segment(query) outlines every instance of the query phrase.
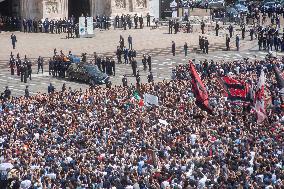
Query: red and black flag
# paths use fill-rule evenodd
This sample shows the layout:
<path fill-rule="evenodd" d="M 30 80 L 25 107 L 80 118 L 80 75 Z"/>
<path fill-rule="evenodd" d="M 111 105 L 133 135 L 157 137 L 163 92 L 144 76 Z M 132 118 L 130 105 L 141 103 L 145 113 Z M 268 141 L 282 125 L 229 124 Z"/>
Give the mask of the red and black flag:
<path fill-rule="evenodd" d="M 196 99 L 196 103 L 201 109 L 206 111 L 211 114 L 213 114 L 213 112 L 211 107 L 209 104 L 209 99 L 207 89 L 206 89 L 195 68 L 195 67 L 191 61 L 189 62 L 190 66 L 191 78 L 192 90 L 194 94 Z"/>
<path fill-rule="evenodd" d="M 227 76 L 225 76 L 219 79 L 225 91 L 225 95 L 227 96 L 229 100 L 234 101 L 249 101 L 250 99 L 250 89 L 249 84 L 248 84 L 244 81 L 235 79 L 231 77 Z"/>

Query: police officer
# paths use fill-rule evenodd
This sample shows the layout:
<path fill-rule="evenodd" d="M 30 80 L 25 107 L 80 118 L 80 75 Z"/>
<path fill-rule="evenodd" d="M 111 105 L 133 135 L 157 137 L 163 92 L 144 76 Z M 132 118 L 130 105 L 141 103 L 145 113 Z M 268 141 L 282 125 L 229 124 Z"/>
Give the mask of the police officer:
<path fill-rule="evenodd" d="M 242 40 L 246 39 L 245 38 L 245 36 L 246 28 L 244 23 L 241 28 L 242 36 Z"/>
<path fill-rule="evenodd" d="M 208 54 L 209 45 L 209 41 L 208 41 L 207 37 L 205 37 L 204 44 L 204 53 Z"/>
<path fill-rule="evenodd" d="M 173 20 L 169 20 L 169 34 L 172 34 L 173 24 Z"/>
<path fill-rule="evenodd" d="M 175 52 L 176 46 L 174 41 L 172 41 L 172 55 L 175 56 Z"/>
<path fill-rule="evenodd" d="M 218 36 L 218 34 L 220 27 L 217 21 L 216 20 L 216 24 L 215 28 L 216 32 L 216 36 Z"/>
<path fill-rule="evenodd" d="M 29 79 L 32 80 L 31 78 L 32 70 L 32 64 L 29 60 L 27 63 L 28 75 Z"/>
<path fill-rule="evenodd" d="M 138 26 L 138 17 L 136 13 L 134 16 L 134 20 L 135 28 L 136 30 Z"/>
<path fill-rule="evenodd" d="M 30 94 L 29 96 L 29 91 L 28 86 L 26 86 L 25 91 L 25 97 L 28 98 L 29 98 Z"/>
<path fill-rule="evenodd" d="M 149 70 L 151 73 L 152 64 L 151 59 L 151 55 L 148 55 L 147 61 Z"/>
<path fill-rule="evenodd" d="M 147 27 L 150 27 L 150 14 L 148 12 L 146 17 L 147 19 Z"/>
<path fill-rule="evenodd" d="M 49 94 L 54 93 L 55 89 L 53 85 L 52 84 L 51 82 L 50 85 L 48 87 L 48 92 Z"/>
<path fill-rule="evenodd" d="M 54 60 L 53 62 L 52 58 L 50 58 L 49 63 L 49 75 L 53 75 L 54 77 Z"/>
<path fill-rule="evenodd" d="M 11 95 L 11 92 L 9 88 L 8 87 L 7 85 L 6 88 L 4 92 L 4 98 L 9 99 Z"/>
<path fill-rule="evenodd" d="M 127 87 L 128 83 L 127 85 L 128 82 L 125 74 L 122 79 L 123 87 Z"/>
<path fill-rule="evenodd" d="M 147 78 L 148 78 L 148 83 L 150 83 L 154 81 L 154 78 L 152 72 L 150 72 L 150 73 Z"/>
<path fill-rule="evenodd" d="M 136 81 L 137 85 L 140 85 L 141 80 L 139 71 L 138 69 L 136 76 Z"/>
<path fill-rule="evenodd" d="M 134 58 L 132 58 L 131 62 L 132 72 L 133 70 L 133 75 L 136 76 L 137 62 Z"/>
<path fill-rule="evenodd" d="M 20 76 L 20 71 L 21 65 L 22 63 L 18 52 L 17 57 L 16 64 L 17 72 L 17 76 Z"/>
<path fill-rule="evenodd" d="M 101 64 L 101 58 L 102 57 L 98 56 L 96 62 L 99 70 L 102 71 Z"/>
<path fill-rule="evenodd" d="M 111 61 L 112 62 L 110 62 L 112 70 L 112 73 L 114 77 L 115 75 L 115 61 L 113 57 Z"/>
<path fill-rule="evenodd" d="M 202 34 L 204 34 L 205 24 L 203 20 L 202 20 L 201 24 L 201 28 Z"/>
<path fill-rule="evenodd" d="M 15 61 L 14 56 L 11 52 L 11 54 L 10 57 L 11 55 L 10 60 L 10 64 L 9 62 L 10 66 L 9 64 L 11 71 L 11 75 L 14 75 L 14 73 Z"/>
<path fill-rule="evenodd" d="M 24 64 L 23 70 L 24 74 L 24 83 L 27 83 L 28 74 L 29 74 L 27 66 L 27 64 Z"/>
<path fill-rule="evenodd" d="M 141 30 L 143 27 L 143 19 L 142 14 L 139 18 L 140 28 Z"/>
<path fill-rule="evenodd" d="M 147 59 L 145 54 L 143 54 L 142 62 L 143 66 L 143 70 L 146 71 L 147 67 Z"/>
<path fill-rule="evenodd" d="M 226 34 L 226 50 L 229 51 L 230 49 L 230 36 L 229 38 L 228 34 Z"/>
<path fill-rule="evenodd" d="M 42 75 L 43 73 L 43 61 L 44 63 L 43 57 L 39 56 L 38 61 L 37 59 L 38 66 L 38 70 L 37 74 L 38 74 L 40 69 L 42 70 Z"/>
<path fill-rule="evenodd" d="M 230 38 L 232 38 L 233 32 L 233 28 L 232 24 L 230 24 L 229 29 Z"/>
<path fill-rule="evenodd" d="M 105 73 L 106 71 L 106 57 L 102 58 L 101 64 L 102 66 L 102 72 Z"/>

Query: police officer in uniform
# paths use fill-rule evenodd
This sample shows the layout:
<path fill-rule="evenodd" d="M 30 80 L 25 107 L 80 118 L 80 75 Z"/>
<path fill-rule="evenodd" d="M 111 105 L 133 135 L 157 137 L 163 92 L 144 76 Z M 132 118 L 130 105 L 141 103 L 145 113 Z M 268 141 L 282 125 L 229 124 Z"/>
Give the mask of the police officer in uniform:
<path fill-rule="evenodd" d="M 147 67 L 147 59 L 145 54 L 143 54 L 142 62 L 143 66 L 143 70 L 146 71 Z"/>
<path fill-rule="evenodd" d="M 150 27 L 150 14 L 148 12 L 146 17 L 147 19 L 147 27 Z"/>
<path fill-rule="evenodd" d="M 111 63 L 110 61 L 112 71 L 111 71 L 114 77 L 115 75 L 115 61 L 113 57 L 111 61 Z"/>
<path fill-rule="evenodd" d="M 27 63 L 28 75 L 29 79 L 32 80 L 31 78 L 32 70 L 32 64 L 29 60 Z"/>
<path fill-rule="evenodd" d="M 106 71 L 106 61 L 105 57 L 103 58 L 102 59 L 102 63 L 101 61 L 102 68 L 102 72 L 105 73 Z"/>
<path fill-rule="evenodd" d="M 128 82 L 125 74 L 122 79 L 123 87 L 127 87 L 128 83 L 127 85 Z"/>
<path fill-rule="evenodd" d="M 22 63 L 18 52 L 17 57 L 16 63 L 17 71 L 17 76 L 20 76 L 20 72 L 21 66 Z"/>
<path fill-rule="evenodd" d="M 203 20 L 202 20 L 201 24 L 201 28 L 202 34 L 204 34 L 205 24 Z"/>
<path fill-rule="evenodd" d="M 11 54 L 10 57 L 11 55 L 10 60 L 10 64 L 9 62 L 10 65 L 11 75 L 14 75 L 15 61 L 14 56 L 11 52 Z"/>
<path fill-rule="evenodd" d="M 226 34 L 226 50 L 229 51 L 230 49 L 230 36 L 229 38 L 228 34 Z"/>
<path fill-rule="evenodd" d="M 217 21 L 216 20 L 216 24 L 215 28 L 216 32 L 216 36 L 218 36 L 218 34 L 220 27 Z"/>
<path fill-rule="evenodd" d="M 54 60 L 53 62 L 52 58 L 50 58 L 49 63 L 49 75 L 53 75 L 54 77 Z"/>
<path fill-rule="evenodd" d="M 7 85 L 6 88 L 4 92 L 4 98 L 9 99 L 10 99 L 11 95 L 11 92 L 9 88 L 8 87 Z"/>
<path fill-rule="evenodd" d="M 151 73 L 152 64 L 151 59 L 151 55 L 148 55 L 147 61 L 149 70 Z"/>
<path fill-rule="evenodd" d="M 25 97 L 28 98 L 29 98 L 30 94 L 29 96 L 29 91 L 28 86 L 26 86 L 25 91 Z"/>
<path fill-rule="evenodd" d="M 139 71 L 138 69 L 136 76 L 136 81 L 137 85 L 140 85 L 141 80 Z"/>
<path fill-rule="evenodd" d="M 40 55 L 37 61 L 38 65 L 38 70 L 37 74 L 38 74 L 40 69 L 42 70 L 42 75 L 43 73 L 43 63 L 44 61 L 42 57 Z"/>
<path fill-rule="evenodd" d="M 28 74 L 29 72 L 28 71 L 27 64 L 24 64 L 23 68 L 24 76 L 24 83 L 27 83 Z"/>
<path fill-rule="evenodd" d="M 150 83 L 154 81 L 154 78 L 152 72 L 150 72 L 150 73 L 147 78 L 148 78 L 148 83 Z"/>
<path fill-rule="evenodd" d="M 133 75 L 136 76 L 137 62 L 134 58 L 132 58 L 131 62 L 132 72 L 133 70 Z"/>

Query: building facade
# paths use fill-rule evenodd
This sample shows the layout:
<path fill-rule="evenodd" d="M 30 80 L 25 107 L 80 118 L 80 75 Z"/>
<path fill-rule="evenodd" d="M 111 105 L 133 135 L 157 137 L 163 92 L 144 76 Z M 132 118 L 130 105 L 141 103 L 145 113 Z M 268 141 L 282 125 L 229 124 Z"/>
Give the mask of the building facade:
<path fill-rule="evenodd" d="M 11 8 L 13 16 L 19 16 L 23 18 L 63 18 L 72 16 L 78 17 L 82 15 L 94 16 L 99 15 L 115 16 L 118 14 L 130 14 L 132 15 L 136 13 L 139 15 L 146 15 L 149 11 L 149 0 L 4 0 L 0 0 L 0 4 L 2 2 L 8 1 L 10 2 L 5 4 L 13 5 L 6 8 Z"/>

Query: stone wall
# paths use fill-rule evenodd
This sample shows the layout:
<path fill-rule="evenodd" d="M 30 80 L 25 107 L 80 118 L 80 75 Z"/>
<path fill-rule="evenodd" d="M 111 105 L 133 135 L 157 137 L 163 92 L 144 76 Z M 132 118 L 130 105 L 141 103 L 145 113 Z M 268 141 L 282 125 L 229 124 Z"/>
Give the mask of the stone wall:
<path fill-rule="evenodd" d="M 90 10 L 91 16 L 102 15 L 107 15 L 113 17 L 117 15 L 128 14 L 133 15 L 137 13 L 140 17 L 141 13 L 144 17 L 149 11 L 149 0 L 90 0 Z M 68 0 L 20 0 L 21 5 L 21 16 L 24 18 L 50 18 L 48 19 L 55 18 L 63 18 L 68 17 Z"/>

